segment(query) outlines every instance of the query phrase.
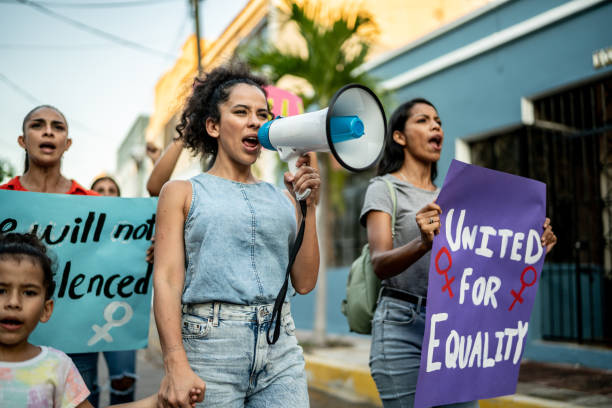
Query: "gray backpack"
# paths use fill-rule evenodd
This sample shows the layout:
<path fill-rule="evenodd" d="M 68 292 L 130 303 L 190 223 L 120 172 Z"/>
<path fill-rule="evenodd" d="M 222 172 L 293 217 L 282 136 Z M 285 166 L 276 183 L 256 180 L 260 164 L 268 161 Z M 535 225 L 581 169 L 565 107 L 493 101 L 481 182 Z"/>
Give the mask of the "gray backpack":
<path fill-rule="evenodd" d="M 372 326 L 371 324 L 375 309 L 381 285 L 381 281 L 374 272 L 372 266 L 370 257 L 369 244 L 366 243 L 363 248 L 361 254 L 352 264 L 349 273 L 346 289 L 346 298 L 342 302 L 341 310 L 346 317 L 351 331 L 362 334 L 370 334 Z M 389 180 L 383 179 L 386 183 L 389 189 L 393 204 L 392 223 L 391 222 L 392 236 L 395 237 L 395 227 L 397 200 L 395 189 Z"/>

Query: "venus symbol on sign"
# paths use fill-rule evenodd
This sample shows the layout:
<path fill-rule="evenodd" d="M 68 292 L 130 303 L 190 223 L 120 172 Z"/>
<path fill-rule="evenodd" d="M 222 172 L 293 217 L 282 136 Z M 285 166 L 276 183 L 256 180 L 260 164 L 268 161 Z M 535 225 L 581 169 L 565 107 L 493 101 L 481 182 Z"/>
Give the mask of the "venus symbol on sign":
<path fill-rule="evenodd" d="M 117 327 L 125 325 L 133 316 L 133 309 L 127 302 L 119 301 L 115 301 L 108 304 L 104 310 L 104 317 L 107 323 L 102 326 L 101 327 L 95 324 L 92 327 L 95 333 L 90 339 L 87 344 L 91 346 L 103 339 L 109 343 L 113 341 L 110 331 L 113 327 Z M 124 313 L 121 319 L 115 320 L 113 316 L 115 312 L 120 309 L 124 309 Z"/>
<path fill-rule="evenodd" d="M 445 284 L 442 288 L 442 292 L 448 291 L 449 297 L 451 298 L 455 297 L 452 291 L 451 285 L 455 279 L 454 276 L 449 279 L 448 275 L 448 271 L 452 268 L 452 259 L 451 255 L 449 251 L 446 247 L 442 247 L 437 254 L 435 258 L 435 268 L 438 274 L 443 275 L 445 279 Z M 445 254 L 448 260 L 448 266 L 444 269 L 440 269 L 440 258 L 442 254 Z"/>
<path fill-rule="evenodd" d="M 523 271 L 520 278 L 521 284 L 521 288 L 518 293 L 513 289 L 511 290 L 511 294 L 514 298 L 512 303 L 508 310 L 511 311 L 515 305 L 517 301 L 522 304 L 524 300 L 522 294 L 526 287 L 532 286 L 536 283 L 537 279 L 537 272 L 533 266 L 527 266 Z M 525 282 L 525 276 L 526 272 L 531 270 L 533 273 L 533 280 L 529 282 Z"/>

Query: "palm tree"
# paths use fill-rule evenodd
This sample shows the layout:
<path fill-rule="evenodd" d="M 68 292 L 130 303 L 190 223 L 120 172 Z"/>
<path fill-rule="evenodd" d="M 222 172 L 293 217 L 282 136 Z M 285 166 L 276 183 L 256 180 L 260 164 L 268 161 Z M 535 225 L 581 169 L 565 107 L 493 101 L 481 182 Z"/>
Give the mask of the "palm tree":
<path fill-rule="evenodd" d="M 376 89 L 377 81 L 366 73 L 356 69 L 364 63 L 369 50 L 371 42 L 379 31 L 369 12 L 345 8 L 324 12 L 320 2 L 303 1 L 300 6 L 293 0 L 285 0 L 288 11 L 278 10 L 281 17 L 281 24 L 294 23 L 306 46 L 306 52 L 281 50 L 274 45 L 260 40 L 256 43 L 246 44 L 237 51 L 255 69 L 264 72 L 272 82 L 276 82 L 287 75 L 300 78 L 308 83 L 312 92 L 300 94 L 306 111 L 327 106 L 334 93 L 346 84 L 357 83 Z M 318 218 L 320 235 L 321 261 L 316 295 L 313 339 L 316 344 L 325 344 L 326 300 L 326 266 L 331 257 L 332 208 L 340 211 L 343 206 L 341 193 L 346 173 L 333 169 L 330 155 L 319 155 L 321 179 L 326 183 L 322 186 Z M 321 23 L 331 20 L 330 24 Z"/>
<path fill-rule="evenodd" d="M 244 56 L 251 67 L 265 72 L 271 82 L 276 82 L 286 75 L 298 77 L 309 83 L 314 93 L 301 95 L 306 111 L 310 106 L 325 107 L 335 92 L 343 86 L 352 82 L 360 83 L 373 89 L 377 88 L 377 81 L 367 73 L 356 71 L 364 62 L 369 51 L 371 42 L 379 31 L 370 14 L 364 11 L 356 11 L 346 8 L 325 12 L 321 6 L 322 1 L 314 2 L 306 1 L 300 6 L 293 0 L 284 0 L 289 9 L 288 13 L 279 9 L 281 24 L 295 23 L 299 33 L 304 40 L 306 48 L 306 54 L 294 50 L 285 51 L 270 43 L 261 41 L 257 44 L 251 44 L 247 47 L 241 47 L 239 53 Z M 317 22 L 336 17 L 333 24 L 327 25 Z"/>
<path fill-rule="evenodd" d="M 0 183 L 4 182 L 6 178 L 7 180 L 15 176 L 15 170 L 11 163 L 1 158 L 0 159 Z"/>

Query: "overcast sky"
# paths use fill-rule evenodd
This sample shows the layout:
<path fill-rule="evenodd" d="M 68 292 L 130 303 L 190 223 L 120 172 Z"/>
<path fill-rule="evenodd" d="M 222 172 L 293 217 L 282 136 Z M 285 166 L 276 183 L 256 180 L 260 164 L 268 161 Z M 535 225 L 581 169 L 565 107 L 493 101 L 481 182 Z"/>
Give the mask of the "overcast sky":
<path fill-rule="evenodd" d="M 188 0 L 68 0 L 24 1 L 0 0 L 0 158 L 11 161 L 20 175 L 23 169 L 23 151 L 17 144 L 23 118 L 30 109 L 39 104 L 50 104 L 59 108 L 67 117 L 73 145 L 64 156 L 63 174 L 87 186 L 100 171 L 115 171 L 116 149 L 139 114 L 152 114 L 155 83 L 172 66 L 185 40 L 194 30 Z M 219 36 L 248 0 L 206 0 L 201 3 L 200 19 L 203 36 L 210 40 Z M 107 36 L 93 34 L 97 30 L 105 32 Z M 72 19 L 74 24 L 67 23 L 63 18 Z"/>

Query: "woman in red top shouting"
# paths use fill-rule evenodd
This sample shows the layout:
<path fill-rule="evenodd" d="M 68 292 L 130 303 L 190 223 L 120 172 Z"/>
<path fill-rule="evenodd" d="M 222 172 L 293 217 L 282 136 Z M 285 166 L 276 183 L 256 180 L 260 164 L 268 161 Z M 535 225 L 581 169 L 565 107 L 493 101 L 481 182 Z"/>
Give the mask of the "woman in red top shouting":
<path fill-rule="evenodd" d="M 0 185 L 0 189 L 8 190 L 81 195 L 93 195 L 97 196 L 100 194 L 85 188 L 75 181 L 67 178 L 61 174 L 61 162 L 63 154 L 70 148 L 72 141 L 68 136 L 68 125 L 64 115 L 55 107 L 48 105 L 42 105 L 34 108 L 25 116 L 22 126 L 22 134 L 18 138 L 18 143 L 26 151 L 25 170 L 23 175 L 15 177 L 5 184 Z M 95 398 L 96 391 L 94 380 L 97 375 L 97 365 L 98 353 L 81 353 L 77 354 L 69 354 L 77 367 L 88 388 L 92 393 L 89 398 Z"/>
<path fill-rule="evenodd" d="M 0 189 L 52 193 L 60 193 L 82 195 L 98 195 L 98 194 L 81 186 L 75 181 L 67 178 L 61 174 L 61 160 L 64 153 L 70 148 L 72 141 L 68 136 L 68 125 L 64 115 L 55 107 L 48 105 L 42 105 L 33 109 L 25 116 L 22 127 L 22 134 L 18 138 L 18 143 L 26 152 L 26 167 L 23 175 L 12 178 L 7 184 L 0 185 Z"/>

